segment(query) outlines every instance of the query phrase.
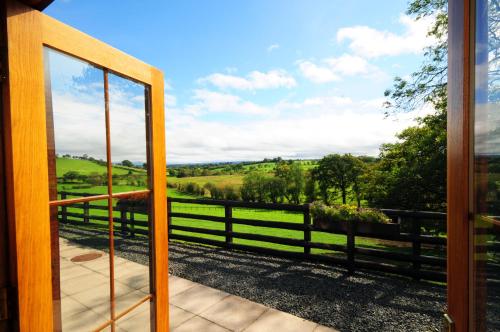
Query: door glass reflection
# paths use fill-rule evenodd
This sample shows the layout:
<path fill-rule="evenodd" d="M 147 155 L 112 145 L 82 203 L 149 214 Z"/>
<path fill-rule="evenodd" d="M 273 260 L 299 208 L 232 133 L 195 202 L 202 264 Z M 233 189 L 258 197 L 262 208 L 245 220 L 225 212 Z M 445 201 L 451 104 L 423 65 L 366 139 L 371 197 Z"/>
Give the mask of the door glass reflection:
<path fill-rule="evenodd" d="M 148 169 L 147 164 L 148 160 L 147 147 L 146 118 L 147 114 L 146 101 L 146 90 L 145 86 L 127 79 L 110 73 L 108 76 L 111 148 L 111 157 L 113 165 L 113 193 L 140 190 L 148 188 Z"/>
<path fill-rule="evenodd" d="M 148 89 L 143 85 L 109 72 L 108 76 L 109 96 L 109 109 L 112 173 L 112 189 L 113 193 L 136 191 L 150 188 L 148 173 L 148 135 L 147 130 L 148 116 L 147 109 Z M 150 228 L 151 213 L 150 204 L 150 194 L 135 194 L 135 195 L 113 200 L 114 226 L 114 252 L 116 261 L 127 260 L 125 264 L 115 264 L 114 279 L 116 290 L 122 289 L 122 293 L 116 293 L 115 304 L 117 314 L 130 308 L 153 293 L 150 286 L 150 261 L 151 257 Z M 136 308 L 117 322 L 117 327 L 126 330 L 133 330 L 138 328 L 133 325 L 141 321 L 141 330 L 146 331 L 150 330 L 150 318 L 151 312 L 150 301 L 146 300 L 142 305 Z"/>
<path fill-rule="evenodd" d="M 481 0 L 477 2 L 476 51 L 475 122 L 474 152 L 475 162 L 475 210 L 473 246 L 474 294 L 475 303 L 474 308 L 475 326 L 477 331 L 487 331 L 500 330 L 500 178 L 500 28 L 500 21 L 499 2 L 495 0 Z"/>
<path fill-rule="evenodd" d="M 90 331 L 95 329 L 106 322 L 111 318 L 110 307 L 110 260 L 109 255 L 108 210 L 107 200 L 91 201 L 87 204 L 81 203 L 58 207 L 59 221 L 60 288 L 61 300 L 60 299 L 62 331 L 72 331 L 84 327 Z"/>
<path fill-rule="evenodd" d="M 45 48 L 47 121 L 49 163 L 56 163 L 51 168 L 50 178 L 55 191 L 107 193 L 106 142 L 105 113 L 104 106 L 104 78 L 102 70 L 82 61 L 50 49 Z"/>
<path fill-rule="evenodd" d="M 114 276 L 116 293 L 115 304 L 117 314 L 126 310 L 142 300 L 148 295 L 153 293 L 150 282 L 151 250 L 150 235 L 151 205 L 150 194 L 145 194 L 119 199 L 115 199 L 113 208 L 115 225 L 114 242 L 115 263 Z M 146 303 L 130 312 L 127 316 L 117 322 L 117 326 L 125 330 L 131 330 L 135 323 L 134 318 L 141 322 L 141 331 L 149 331 L 151 309 L 147 300 Z M 116 264 L 124 261 L 124 264 Z"/>
<path fill-rule="evenodd" d="M 57 205 L 51 206 L 50 224 L 51 230 L 54 318 L 55 329 L 64 331 L 93 330 L 111 320 L 110 265 L 109 251 L 110 247 L 108 199 L 85 201 L 85 197 L 107 193 L 106 136 L 104 98 L 104 71 L 89 64 L 46 47 L 44 51 L 48 158 L 50 201 L 57 201 Z M 79 200 L 73 204 L 68 205 L 60 202 L 69 199 Z"/>

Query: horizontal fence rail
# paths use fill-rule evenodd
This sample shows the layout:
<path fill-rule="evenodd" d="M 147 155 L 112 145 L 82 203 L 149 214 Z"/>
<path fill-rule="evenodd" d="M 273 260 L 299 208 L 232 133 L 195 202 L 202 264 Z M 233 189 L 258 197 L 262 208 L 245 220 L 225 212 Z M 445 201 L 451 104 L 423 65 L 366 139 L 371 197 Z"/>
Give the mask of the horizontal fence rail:
<path fill-rule="evenodd" d="M 177 198 L 168 198 L 167 203 L 168 212 L 169 240 L 178 240 L 226 248 L 345 266 L 351 274 L 360 269 L 365 269 L 391 273 L 422 279 L 437 281 L 446 281 L 446 236 L 446 213 L 391 210 L 381 210 L 396 223 L 406 225 L 396 234 L 380 234 L 358 233 L 355 224 L 345 230 L 326 230 L 317 228 L 312 221 L 308 204 L 300 205 L 259 203 L 235 201 Z M 60 222 L 81 225 L 98 225 L 108 221 L 106 214 L 98 215 L 98 211 L 107 211 L 107 206 L 98 205 L 94 202 L 86 202 L 60 207 L 58 214 Z M 149 231 L 146 212 L 124 205 L 114 206 L 114 230 L 123 236 L 147 235 Z M 293 214 L 295 221 L 277 221 L 241 217 L 241 211 L 280 211 Z M 317 234 L 341 235 L 343 244 L 333 241 L 317 241 Z M 90 193 L 59 192 L 61 199 L 95 195 Z M 435 234 L 424 230 L 429 223 L 441 230 Z M 295 236 L 280 236 L 272 232 L 287 231 Z M 381 244 L 377 246 L 362 245 L 368 241 Z M 253 232 L 240 231 L 251 227 Z M 390 250 L 399 246 L 405 250 Z M 202 227 L 196 223 L 202 222 L 206 225 Z M 207 227 L 207 222 L 214 227 Z M 275 246 L 270 248 L 266 243 Z M 205 210 L 205 214 L 197 213 Z"/>
<path fill-rule="evenodd" d="M 421 230 L 423 221 L 438 221 L 443 228 L 446 223 L 446 213 L 412 211 L 390 210 L 381 210 L 395 222 L 400 223 L 405 220 L 412 225 L 409 229 L 398 234 L 360 234 L 354 229 L 346 231 L 329 231 L 317 228 L 312 223 L 308 204 L 302 205 L 255 203 L 251 202 L 177 198 L 168 198 L 169 239 L 199 243 L 226 248 L 335 264 L 344 266 L 352 273 L 357 269 L 366 269 L 392 273 L 408 276 L 418 279 L 424 279 L 436 281 L 446 281 L 446 238 L 438 234 L 434 235 L 422 234 Z M 234 209 L 247 209 L 292 212 L 303 214 L 302 223 L 239 218 L 233 216 Z M 298 231 L 302 233 L 302 239 L 260 234 L 237 232 L 232 230 L 235 225 L 245 225 L 273 229 Z M 407 243 L 411 252 L 407 253 L 393 252 L 387 250 L 356 246 L 359 238 Z M 224 211 L 224 216 L 205 215 L 197 213 L 176 212 L 173 203 L 178 208 L 190 204 L 184 210 L 198 210 L 191 205 L 218 206 L 220 211 Z M 225 228 L 216 230 L 193 226 L 178 225 L 172 222 L 178 218 L 207 221 L 223 224 Z M 346 236 L 346 245 L 331 243 L 316 242 L 312 241 L 312 232 L 337 234 Z M 302 248 L 301 252 L 282 250 L 255 245 L 235 243 L 235 239 L 248 240 Z M 438 247 L 444 255 L 438 256 L 431 256 L 422 254 L 422 246 Z M 322 253 L 312 253 L 312 249 L 321 249 L 343 254 L 343 255 L 330 255 Z M 221 240 L 196 236 L 201 234 L 219 236 Z M 182 231 L 181 235 L 174 231 Z"/>

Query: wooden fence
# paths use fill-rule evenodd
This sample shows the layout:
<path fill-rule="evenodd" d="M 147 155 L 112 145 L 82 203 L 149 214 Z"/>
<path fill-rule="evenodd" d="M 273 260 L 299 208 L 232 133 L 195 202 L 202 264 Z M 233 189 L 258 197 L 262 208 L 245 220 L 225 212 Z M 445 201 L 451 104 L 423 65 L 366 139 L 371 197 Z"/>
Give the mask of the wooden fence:
<path fill-rule="evenodd" d="M 345 232 L 321 230 L 315 227 L 312 222 L 308 205 L 275 204 L 234 201 L 199 199 L 169 198 L 167 202 L 168 210 L 169 239 L 205 244 L 230 249 L 248 251 L 291 258 L 314 261 L 344 266 L 351 273 L 358 269 L 366 269 L 398 274 L 426 280 L 445 281 L 446 260 L 444 256 L 446 251 L 446 238 L 442 236 L 422 233 L 425 224 L 434 223 L 433 228 L 440 224 L 445 232 L 446 214 L 442 213 L 393 210 L 382 210 L 396 222 L 408 225 L 399 234 L 373 235 L 364 233 L 361 237 L 354 226 Z M 144 211 L 133 207 L 126 208 L 122 207 L 114 207 L 115 231 L 124 236 L 135 236 L 135 234 L 148 234 L 148 223 Z M 59 220 L 64 223 L 72 223 L 84 225 L 108 222 L 106 214 L 98 215 L 90 213 L 101 210 L 107 210 L 107 206 L 97 205 L 90 202 L 61 207 L 59 211 Z M 234 209 L 245 209 L 293 212 L 302 215 L 302 223 L 238 218 L 233 216 Z M 269 229 L 293 230 L 302 233 L 301 239 L 271 235 L 239 232 L 233 230 L 233 225 L 244 225 L 262 227 Z M 177 212 L 172 207 L 173 202 L 177 208 L 184 205 L 214 206 L 224 210 L 224 216 L 205 215 L 192 213 Z M 397 241 L 398 245 L 409 248 L 406 252 L 400 252 L 389 249 L 395 242 L 388 242 L 387 249 L 376 249 L 358 245 L 356 240 L 362 238 L 370 238 L 377 241 Z M 311 241 L 313 232 L 341 234 L 346 236 L 346 245 Z M 223 225 L 222 229 L 214 229 L 176 224 L 177 218 L 206 221 L 212 223 Z M 235 239 L 250 240 L 300 248 L 300 251 L 281 250 L 255 245 L 235 243 Z M 442 255 L 426 255 L 422 253 L 423 248 L 433 248 Z M 70 196 L 87 196 L 92 194 L 61 192 L 61 199 Z M 219 240 L 195 236 L 198 234 L 204 234 L 218 236 L 224 240 Z M 313 249 L 321 249 L 329 252 L 313 253 Z M 174 231 L 183 231 L 181 235 Z"/>
<path fill-rule="evenodd" d="M 355 227 L 346 232 L 334 232 L 317 229 L 313 226 L 310 215 L 309 205 L 299 205 L 256 203 L 237 201 L 173 198 L 169 198 L 168 205 L 169 238 L 179 240 L 199 243 L 233 249 L 255 252 L 272 255 L 330 263 L 345 266 L 351 273 L 360 268 L 399 274 L 419 279 L 446 281 L 446 261 L 445 257 L 422 255 L 422 245 L 428 245 L 440 247 L 445 254 L 446 238 L 438 235 L 427 235 L 421 234 L 422 222 L 432 220 L 445 224 L 447 215 L 442 213 L 389 210 L 382 210 L 395 221 L 400 223 L 404 220 L 411 222 L 410 232 L 403 232 L 397 235 L 359 235 L 356 231 Z M 301 213 L 303 217 L 302 223 L 237 218 L 233 217 L 233 208 L 289 211 Z M 238 232 L 233 231 L 233 225 L 247 225 L 261 227 L 299 231 L 303 234 L 302 239 Z M 356 245 L 356 239 L 360 237 L 411 244 L 411 253 L 404 253 L 387 250 L 362 247 Z M 224 207 L 225 213 L 223 217 L 188 213 L 172 212 L 172 203 L 210 205 Z M 180 225 L 172 223 L 173 218 L 180 218 L 209 221 L 224 224 L 224 230 L 218 230 Z M 312 242 L 312 232 L 320 232 L 346 235 L 347 240 L 345 245 L 317 242 Z M 235 243 L 234 239 L 252 240 L 302 248 L 301 252 L 274 249 L 251 245 Z M 181 234 L 174 234 L 174 230 L 194 233 L 215 235 L 224 237 L 226 241 L 222 241 Z M 328 250 L 334 252 L 344 253 L 344 256 L 310 253 L 313 248 Z"/>

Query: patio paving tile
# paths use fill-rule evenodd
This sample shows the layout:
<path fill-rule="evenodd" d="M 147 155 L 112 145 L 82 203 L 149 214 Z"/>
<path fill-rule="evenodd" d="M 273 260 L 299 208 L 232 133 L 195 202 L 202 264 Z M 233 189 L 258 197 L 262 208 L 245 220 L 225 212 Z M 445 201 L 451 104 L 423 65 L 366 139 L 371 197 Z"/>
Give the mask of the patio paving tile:
<path fill-rule="evenodd" d="M 103 256 L 93 260 L 87 262 L 75 263 L 79 266 L 92 270 L 96 271 L 104 269 L 108 269 L 109 271 L 109 256 L 107 255 L 103 255 Z"/>
<path fill-rule="evenodd" d="M 118 314 L 131 307 L 137 303 L 141 300 L 145 298 L 145 294 L 141 292 L 137 290 L 133 292 L 120 297 L 115 298 L 116 313 Z M 150 302 L 146 300 L 146 303 L 133 310 L 137 313 L 147 310 L 149 313 L 150 306 Z"/>
<path fill-rule="evenodd" d="M 213 305 L 221 301 L 229 295 L 229 294 L 222 291 L 211 288 L 199 284 L 186 290 L 171 298 L 170 303 L 195 314 L 199 314 Z"/>
<path fill-rule="evenodd" d="M 197 331 L 210 332 L 231 332 L 228 330 L 199 316 L 195 316 L 188 320 L 176 328 L 172 329 L 172 332 L 193 332 Z"/>
<path fill-rule="evenodd" d="M 66 297 L 61 299 L 61 312 L 62 316 L 71 316 L 78 313 L 88 310 L 88 308 L 82 304 L 71 297 Z"/>
<path fill-rule="evenodd" d="M 117 266 L 115 266 L 115 270 L 114 274 L 116 279 L 132 274 L 140 274 L 149 275 L 149 268 L 146 266 L 131 262 L 128 262 Z"/>
<path fill-rule="evenodd" d="M 133 288 L 138 289 L 145 288 L 143 287 L 149 286 L 149 271 L 137 270 L 133 270 L 126 274 L 125 274 L 120 277 L 114 278 L 117 280 Z"/>
<path fill-rule="evenodd" d="M 174 276 L 170 276 L 169 279 L 169 296 L 170 298 L 188 289 L 197 285 L 199 285 L 198 284 L 188 280 Z"/>
<path fill-rule="evenodd" d="M 88 310 L 69 316 L 63 316 L 62 319 L 63 331 L 80 332 L 87 332 L 98 327 L 106 321 L 106 318 L 93 312 L 93 311 Z"/>
<path fill-rule="evenodd" d="M 266 312 L 258 319 L 246 329 L 243 331 L 248 332 L 278 332 L 276 331 L 285 332 L 313 332 L 318 324 L 303 319 L 274 309 L 270 309 Z"/>
<path fill-rule="evenodd" d="M 95 252 L 95 250 L 86 248 L 74 247 L 72 248 L 70 247 L 66 249 L 61 251 L 60 252 L 60 257 L 67 259 L 71 260 L 70 259 L 76 256 L 93 252 Z"/>
<path fill-rule="evenodd" d="M 73 264 L 71 267 L 67 267 L 63 269 L 61 269 L 60 274 L 60 280 L 63 282 L 76 277 L 80 277 L 84 276 L 88 274 L 93 274 L 94 272 L 93 271 L 77 265 Z"/>
<path fill-rule="evenodd" d="M 313 332 L 337 332 L 339 331 L 332 328 L 327 327 L 319 325 L 317 325 L 317 326 L 314 330 Z"/>
<path fill-rule="evenodd" d="M 147 332 L 151 330 L 150 325 L 150 309 L 149 311 L 150 304 L 149 302 L 145 302 L 138 307 L 133 310 L 130 314 L 117 321 L 117 327 L 127 332 L 132 332 L 141 331 Z"/>
<path fill-rule="evenodd" d="M 170 331 L 175 332 L 284 332 L 336 332 L 334 330 L 283 312 L 278 311 L 233 295 L 175 276 L 169 276 L 169 293 Z M 73 246 L 70 242 L 62 242 L 64 247 L 64 253 L 67 258 L 61 258 L 61 307 L 63 330 L 75 332 L 88 331 L 104 323 L 110 317 L 109 276 L 108 255 L 88 262 L 76 263 L 68 260 L 77 255 L 97 251 Z M 149 294 L 149 267 L 117 257 L 115 261 L 117 265 L 115 281 L 116 309 L 117 314 L 129 308 Z M 115 331 L 122 332 L 150 331 L 150 304 L 148 300 L 117 321 Z M 102 331 L 112 331 L 110 326 Z"/>
<path fill-rule="evenodd" d="M 104 303 L 108 304 L 110 300 L 110 289 L 109 282 L 108 282 L 97 287 L 88 289 L 86 291 L 71 295 L 74 299 L 90 308 L 96 307 Z M 127 286 L 123 284 L 116 282 L 115 285 L 115 293 L 117 297 L 120 297 L 135 291 L 134 289 Z"/>
<path fill-rule="evenodd" d="M 227 297 L 220 302 L 215 304 L 205 311 L 200 314 L 200 316 L 218 324 L 233 331 L 242 331 L 260 317 L 268 308 L 260 304 L 252 302 L 236 296 L 231 295 Z"/>
<path fill-rule="evenodd" d="M 94 274 L 85 274 L 65 281 L 61 282 L 61 290 L 65 292 L 67 295 L 71 295 L 87 290 L 92 289 L 98 286 L 109 283 L 109 278 L 96 273 Z"/>
<path fill-rule="evenodd" d="M 180 325 L 189 319 L 195 316 L 195 315 L 189 312 L 177 307 L 173 305 L 169 305 L 169 318 L 170 328 L 171 330 Z"/>

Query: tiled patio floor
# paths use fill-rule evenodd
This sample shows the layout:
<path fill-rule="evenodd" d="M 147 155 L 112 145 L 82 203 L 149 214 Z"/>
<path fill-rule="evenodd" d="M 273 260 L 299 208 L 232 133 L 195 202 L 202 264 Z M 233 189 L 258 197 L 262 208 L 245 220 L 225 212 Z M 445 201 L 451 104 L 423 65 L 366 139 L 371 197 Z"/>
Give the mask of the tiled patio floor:
<path fill-rule="evenodd" d="M 194 282 L 171 275 L 169 279 L 170 313 L 170 332 L 217 332 L 221 331 L 270 332 L 333 332 L 334 330 L 300 318 Z M 109 266 L 108 255 L 101 251 L 75 245 L 62 238 L 60 242 L 61 268 L 61 306 L 63 331 L 91 331 L 109 319 Z M 119 257 L 115 257 L 115 277 L 116 311 L 118 314 L 147 296 L 149 287 L 148 267 Z M 145 302 L 118 321 L 116 331 L 126 332 L 149 331 L 149 302 Z M 85 262 L 72 262 L 71 258 L 88 253 L 100 253 L 101 257 Z"/>

